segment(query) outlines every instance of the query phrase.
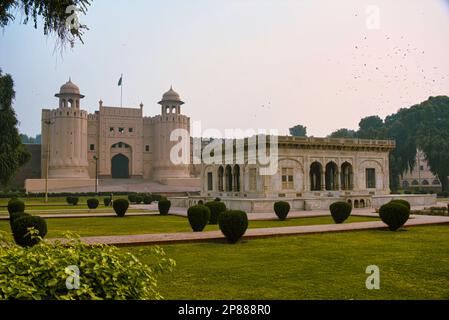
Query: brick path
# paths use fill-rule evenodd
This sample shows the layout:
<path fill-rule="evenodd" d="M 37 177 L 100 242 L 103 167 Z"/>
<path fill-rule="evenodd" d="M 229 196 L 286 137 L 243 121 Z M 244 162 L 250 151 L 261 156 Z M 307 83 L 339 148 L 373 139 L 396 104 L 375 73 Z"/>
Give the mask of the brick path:
<path fill-rule="evenodd" d="M 157 234 L 150 234 L 115 236 L 82 237 L 81 240 L 89 244 L 106 244 L 120 246 L 155 245 L 156 244 L 170 244 L 190 242 L 219 241 L 225 241 L 224 237 L 220 231 L 209 231 L 196 233 L 192 232 Z M 380 221 L 374 221 L 372 222 L 363 222 L 344 224 L 315 225 L 307 226 L 278 227 L 276 228 L 262 228 L 248 229 L 243 239 L 249 239 L 293 235 L 321 233 L 334 232 L 354 231 L 386 228 L 386 225 Z M 409 220 L 406 224 L 407 227 L 424 225 L 449 224 L 449 217 L 424 216 L 420 216 Z"/>

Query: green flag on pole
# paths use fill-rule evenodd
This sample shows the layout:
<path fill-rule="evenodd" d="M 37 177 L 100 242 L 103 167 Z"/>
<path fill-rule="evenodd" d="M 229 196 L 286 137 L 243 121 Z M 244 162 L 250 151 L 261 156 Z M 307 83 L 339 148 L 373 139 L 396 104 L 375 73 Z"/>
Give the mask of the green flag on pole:
<path fill-rule="evenodd" d="M 122 86 L 122 76 L 123 78 L 122 74 L 118 82 L 118 86 Z"/>

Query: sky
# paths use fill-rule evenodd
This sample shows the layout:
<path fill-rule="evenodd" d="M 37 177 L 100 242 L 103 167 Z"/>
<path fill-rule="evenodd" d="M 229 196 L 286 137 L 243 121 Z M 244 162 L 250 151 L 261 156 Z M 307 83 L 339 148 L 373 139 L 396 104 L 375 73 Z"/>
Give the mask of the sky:
<path fill-rule="evenodd" d="M 58 102 L 54 95 L 70 76 L 86 97 L 80 104 L 83 109 L 94 113 L 101 98 L 107 106 L 120 106 L 120 89 L 117 84 L 123 72 L 123 100 L 126 107 L 137 107 L 143 101 L 145 116 L 154 116 L 160 113 L 158 102 L 171 85 L 186 103 L 181 111 L 195 121 L 201 121 L 202 129 L 214 128 L 223 132 L 227 129 L 277 129 L 280 134 L 288 134 L 288 128 L 298 124 L 306 125 L 310 136 L 325 136 L 340 128 L 356 129 L 361 118 L 375 114 L 384 117 L 404 107 L 409 107 L 437 95 L 449 95 L 449 1 L 445 0 L 201 0 L 136 0 L 130 1 L 94 0 L 86 16 L 79 19 L 91 29 L 85 33 L 84 43 L 63 51 L 55 50 L 55 36 L 43 36 L 42 24 L 35 30 L 31 24 L 20 24 L 21 17 L 0 32 L 0 68 L 14 77 L 16 94 L 14 105 L 20 124 L 20 131 L 29 135 L 40 134 L 41 108 L 57 108 Z"/>

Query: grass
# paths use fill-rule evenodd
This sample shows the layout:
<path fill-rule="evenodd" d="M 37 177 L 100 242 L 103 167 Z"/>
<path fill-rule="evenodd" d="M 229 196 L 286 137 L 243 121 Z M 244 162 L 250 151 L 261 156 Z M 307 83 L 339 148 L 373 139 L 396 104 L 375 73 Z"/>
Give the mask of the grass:
<path fill-rule="evenodd" d="M 46 219 L 49 231 L 46 238 L 57 237 L 61 237 L 65 231 L 71 231 L 83 236 L 123 235 L 138 234 L 164 233 L 185 232 L 191 232 L 192 230 L 187 219 L 183 217 L 175 216 L 167 216 L 153 215 L 155 216 L 131 217 L 120 218 L 114 217 L 82 218 Z M 279 227 L 309 225 L 324 224 L 333 224 L 332 217 L 325 217 L 301 218 L 289 219 L 285 221 L 272 220 L 268 221 L 249 221 L 249 228 L 258 228 Z M 375 221 L 378 219 L 366 217 L 359 217 L 355 216 L 348 219 L 347 223 L 367 221 Z M 10 232 L 9 221 L 0 221 L 0 231 Z M 206 227 L 205 231 L 219 230 L 217 225 Z"/>
<path fill-rule="evenodd" d="M 167 245 L 163 247 L 168 256 L 176 260 L 177 266 L 173 273 L 163 275 L 160 279 L 159 287 L 162 294 L 166 299 L 370 299 L 449 299 L 449 225 L 410 228 L 397 232 L 379 230 L 294 236 L 251 240 L 233 245 L 222 243 L 204 243 Z M 369 265 L 377 265 L 380 269 L 380 290 L 367 290 L 364 283 L 369 275 L 364 272 Z M 134 247 L 122 249 L 132 252 L 142 260 L 147 262 L 149 247 Z"/>
<path fill-rule="evenodd" d="M 91 213 L 116 213 L 112 207 L 108 207 L 100 206 L 96 209 L 89 210 L 87 206 L 70 206 L 66 207 L 60 206 L 55 207 L 26 207 L 25 212 L 35 215 L 44 214 L 68 214 Z M 127 213 L 146 212 L 152 212 L 151 210 L 137 209 L 128 209 Z M 0 216 L 4 215 L 9 216 L 8 210 L 0 209 Z"/>

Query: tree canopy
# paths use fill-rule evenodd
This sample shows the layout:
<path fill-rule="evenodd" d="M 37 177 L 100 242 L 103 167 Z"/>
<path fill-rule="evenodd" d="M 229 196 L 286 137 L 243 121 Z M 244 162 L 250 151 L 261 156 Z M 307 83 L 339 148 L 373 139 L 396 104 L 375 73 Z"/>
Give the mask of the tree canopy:
<path fill-rule="evenodd" d="M 330 138 L 348 138 L 352 139 L 353 138 L 357 138 L 357 131 L 345 128 L 344 128 L 337 130 L 327 136 Z"/>
<path fill-rule="evenodd" d="M 31 156 L 22 143 L 17 127 L 18 123 L 14 109 L 12 107 L 12 102 L 15 96 L 13 80 L 9 74 L 3 75 L 0 68 L 0 138 L 0 185 L 3 187 L 7 187 L 11 179 L 20 167 L 30 160 Z"/>
<path fill-rule="evenodd" d="M 27 24 L 31 19 L 34 26 L 37 30 L 39 20 L 42 19 L 44 34 L 49 35 L 54 33 L 63 45 L 68 41 L 72 47 L 77 39 L 83 43 L 83 32 L 88 29 L 86 25 L 80 24 L 73 9 L 75 8 L 79 12 L 86 14 L 88 7 L 93 0 L 4 0 L 0 2 L 0 27 L 4 28 L 10 23 L 15 20 L 15 16 L 23 17 L 23 23 Z"/>
<path fill-rule="evenodd" d="M 449 191 L 449 184 L 448 180 L 449 172 L 449 97 L 445 96 L 432 97 L 421 103 L 408 108 L 403 108 L 393 114 L 388 116 L 383 120 L 377 116 L 370 116 L 362 119 L 359 124 L 359 130 L 355 132 L 355 137 L 363 139 L 391 139 L 396 141 L 396 149 L 390 153 L 390 186 L 392 190 L 396 190 L 399 186 L 399 176 L 405 172 L 413 169 L 416 164 L 416 154 L 418 149 L 422 150 L 431 170 L 440 180 L 444 191 Z M 341 129 L 329 135 L 333 137 L 349 137 L 350 133 L 349 129 Z"/>
<path fill-rule="evenodd" d="M 289 129 L 290 133 L 292 136 L 301 137 L 306 137 L 307 135 L 307 127 L 304 126 L 299 124 Z"/>

